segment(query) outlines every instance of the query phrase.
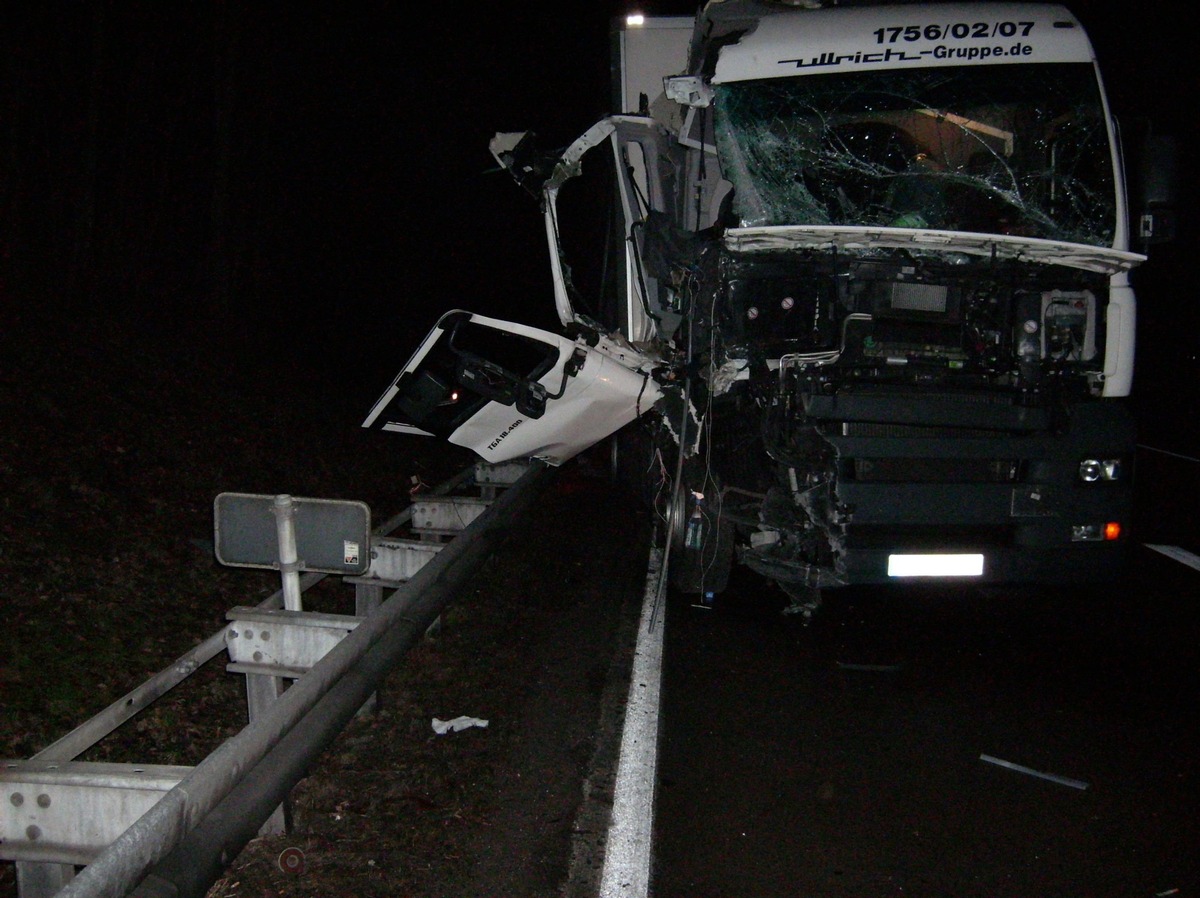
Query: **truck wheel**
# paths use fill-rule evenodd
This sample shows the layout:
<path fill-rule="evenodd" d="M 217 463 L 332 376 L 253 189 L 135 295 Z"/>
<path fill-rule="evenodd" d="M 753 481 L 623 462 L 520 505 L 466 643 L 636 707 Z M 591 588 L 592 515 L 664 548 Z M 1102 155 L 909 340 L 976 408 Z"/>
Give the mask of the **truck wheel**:
<path fill-rule="evenodd" d="M 654 480 L 655 468 L 655 448 L 653 440 L 640 421 L 635 421 L 610 436 L 610 457 L 611 475 L 614 487 L 632 497 L 643 507 L 653 509 L 656 489 Z"/>

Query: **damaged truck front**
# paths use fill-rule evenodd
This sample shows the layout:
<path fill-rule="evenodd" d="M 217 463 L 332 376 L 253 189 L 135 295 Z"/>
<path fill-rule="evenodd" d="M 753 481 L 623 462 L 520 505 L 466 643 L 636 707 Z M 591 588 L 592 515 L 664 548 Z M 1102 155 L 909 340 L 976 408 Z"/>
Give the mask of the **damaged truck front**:
<path fill-rule="evenodd" d="M 415 423 L 497 459 L 498 434 L 527 418 L 546 431 L 568 428 L 570 450 L 543 454 L 559 462 L 617 427 L 623 463 L 647 478 L 672 539 L 671 578 L 684 591 L 712 594 L 724 589 L 734 559 L 778 581 L 804 611 L 826 587 L 933 577 L 995 582 L 1074 582 L 1111 576 L 1127 542 L 1134 435 L 1127 400 L 1132 381 L 1135 301 L 1127 273 L 1144 257 L 1130 252 L 1122 164 L 1091 44 L 1077 20 L 1062 7 L 1036 4 L 853 6 L 817 9 L 749 0 L 726 0 L 705 5 L 693 23 L 671 18 L 616 30 L 614 60 L 619 113 L 596 124 L 563 153 L 542 156 L 526 134 L 497 134 L 491 151 L 543 204 L 559 316 L 570 338 L 542 336 L 548 360 L 500 378 L 510 385 L 486 401 L 487 425 L 471 431 Z M 578 184 L 578 202 L 612 209 L 606 240 L 592 240 L 592 261 L 571 256 L 563 207 Z M 603 363 L 625 372 L 618 412 L 598 423 L 582 404 L 592 387 L 571 386 Z M 470 353 L 451 352 L 427 404 L 471 388 Z M 366 422 L 381 427 L 422 375 L 416 358 Z M 516 403 L 520 383 L 541 397 L 531 408 Z"/>

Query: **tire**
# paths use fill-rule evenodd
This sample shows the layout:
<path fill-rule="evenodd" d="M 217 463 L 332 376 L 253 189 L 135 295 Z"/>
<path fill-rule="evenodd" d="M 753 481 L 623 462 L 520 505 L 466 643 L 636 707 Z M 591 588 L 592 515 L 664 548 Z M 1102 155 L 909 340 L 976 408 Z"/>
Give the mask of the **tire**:
<path fill-rule="evenodd" d="M 653 478 L 655 467 L 655 448 L 653 439 L 640 421 L 635 421 L 610 436 L 610 466 L 614 488 L 630 496 L 644 508 L 653 509 L 656 490 Z"/>

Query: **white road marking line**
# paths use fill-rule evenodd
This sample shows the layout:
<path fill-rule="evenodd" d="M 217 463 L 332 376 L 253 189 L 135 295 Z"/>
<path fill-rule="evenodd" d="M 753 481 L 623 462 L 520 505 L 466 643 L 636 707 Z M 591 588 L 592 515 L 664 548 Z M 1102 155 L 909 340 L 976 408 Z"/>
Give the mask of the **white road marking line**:
<path fill-rule="evenodd" d="M 662 562 L 662 550 L 652 546 L 620 748 L 611 821 L 608 830 L 600 889 L 600 898 L 644 898 L 649 895 L 652 860 L 652 835 L 654 812 L 665 609 L 660 607 L 655 612 Z"/>
<path fill-rule="evenodd" d="M 1086 782 L 1050 773 L 1040 771 L 1018 764 L 985 754 L 980 754 L 980 760 L 989 763 L 1011 770 L 1080 790 L 1085 790 L 1089 787 Z"/>
<path fill-rule="evenodd" d="M 1170 545 L 1150 544 L 1146 544 L 1147 548 L 1154 550 L 1186 565 L 1196 570 L 1200 570 L 1200 557 L 1177 546 Z"/>

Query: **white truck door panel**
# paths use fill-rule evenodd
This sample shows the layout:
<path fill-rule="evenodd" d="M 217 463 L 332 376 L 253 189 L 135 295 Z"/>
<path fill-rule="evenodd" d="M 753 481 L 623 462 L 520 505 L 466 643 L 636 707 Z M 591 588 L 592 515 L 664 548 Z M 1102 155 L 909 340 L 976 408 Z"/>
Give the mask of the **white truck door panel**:
<path fill-rule="evenodd" d="M 531 457 L 558 465 L 599 441 L 653 407 L 662 394 L 647 372 L 653 359 L 601 338 L 592 345 L 521 324 L 455 311 L 443 316 L 366 418 L 362 426 L 398 432 L 435 435 L 472 450 L 491 463 Z"/>

